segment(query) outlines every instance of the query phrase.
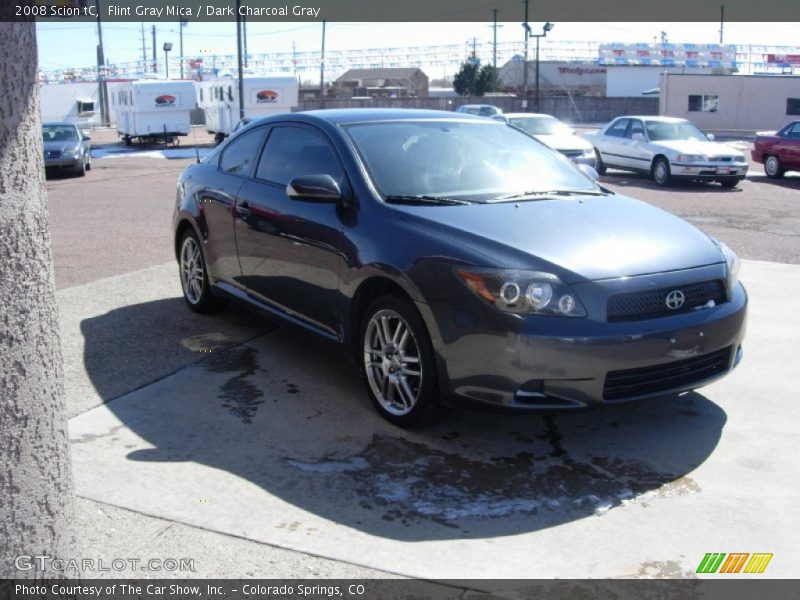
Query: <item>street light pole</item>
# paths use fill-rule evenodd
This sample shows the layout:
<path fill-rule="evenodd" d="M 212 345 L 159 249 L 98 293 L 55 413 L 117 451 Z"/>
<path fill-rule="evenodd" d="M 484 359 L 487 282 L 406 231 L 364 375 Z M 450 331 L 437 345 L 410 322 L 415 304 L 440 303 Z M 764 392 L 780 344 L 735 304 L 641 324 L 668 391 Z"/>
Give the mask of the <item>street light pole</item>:
<path fill-rule="evenodd" d="M 548 32 L 554 28 L 554 23 L 546 22 L 543 27 L 542 33 L 538 34 L 531 34 L 531 37 L 536 37 L 535 66 L 536 73 L 535 76 L 535 111 L 540 112 L 540 53 L 539 55 L 540 47 L 540 38 L 546 37 Z"/>
<path fill-rule="evenodd" d="M 524 30 L 524 48 L 523 71 L 522 107 L 526 112 L 528 105 L 527 99 L 528 85 L 528 69 L 527 69 L 529 40 L 530 32 L 530 27 L 528 23 L 529 0 L 524 0 L 524 21 L 522 25 Z"/>
<path fill-rule="evenodd" d="M 172 50 L 173 44 L 170 42 L 164 42 L 163 47 L 164 52 L 165 56 L 165 79 L 169 80 L 169 64 L 168 53 Z"/>

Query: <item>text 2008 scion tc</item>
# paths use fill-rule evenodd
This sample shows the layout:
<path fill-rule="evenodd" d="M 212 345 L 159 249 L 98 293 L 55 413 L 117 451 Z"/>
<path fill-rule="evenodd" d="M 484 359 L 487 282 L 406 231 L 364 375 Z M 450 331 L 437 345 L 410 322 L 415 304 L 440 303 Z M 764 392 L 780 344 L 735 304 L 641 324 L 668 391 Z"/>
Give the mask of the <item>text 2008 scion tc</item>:
<path fill-rule="evenodd" d="M 295 113 L 257 120 L 238 132 L 201 163 L 187 168 L 180 177 L 174 222 L 175 248 L 185 300 L 198 313 L 216 309 L 224 298 L 236 298 L 352 349 L 376 409 L 391 422 L 405 426 L 429 421 L 443 404 L 456 402 L 521 410 L 601 405 L 690 390 L 724 375 L 739 363 L 748 297 L 737 279 L 738 259 L 730 249 L 672 214 L 603 189 L 558 154 L 517 129 L 492 120 L 440 112 L 371 109 Z"/>

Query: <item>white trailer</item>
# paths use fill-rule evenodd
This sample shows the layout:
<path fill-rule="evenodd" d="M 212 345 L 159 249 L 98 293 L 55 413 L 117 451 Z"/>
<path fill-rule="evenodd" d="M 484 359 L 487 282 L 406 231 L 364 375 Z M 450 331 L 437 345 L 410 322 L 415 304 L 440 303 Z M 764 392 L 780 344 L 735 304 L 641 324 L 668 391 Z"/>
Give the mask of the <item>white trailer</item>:
<path fill-rule="evenodd" d="M 117 128 L 126 145 L 131 145 L 134 139 L 143 142 L 163 141 L 173 145 L 179 144 L 178 136 L 186 136 L 191 130 L 190 112 L 196 108 L 195 81 L 145 80 L 124 83 L 109 93 L 112 109 L 117 114 Z"/>
<path fill-rule="evenodd" d="M 219 142 L 233 131 L 240 119 L 239 108 L 239 79 L 231 77 L 224 77 L 198 83 L 198 106 L 204 111 L 207 131 L 214 134 Z M 298 84 L 294 77 L 269 77 L 243 76 L 244 116 L 250 119 L 292 111 L 298 104 Z"/>

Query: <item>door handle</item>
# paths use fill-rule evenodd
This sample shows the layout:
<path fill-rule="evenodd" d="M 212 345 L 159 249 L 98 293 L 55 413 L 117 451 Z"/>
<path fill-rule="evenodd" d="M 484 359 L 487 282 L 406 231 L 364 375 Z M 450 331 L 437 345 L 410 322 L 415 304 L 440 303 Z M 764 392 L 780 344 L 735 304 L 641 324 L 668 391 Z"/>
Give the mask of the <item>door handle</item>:
<path fill-rule="evenodd" d="M 236 211 L 239 216 L 243 219 L 247 219 L 251 213 L 248 202 L 236 203 Z"/>

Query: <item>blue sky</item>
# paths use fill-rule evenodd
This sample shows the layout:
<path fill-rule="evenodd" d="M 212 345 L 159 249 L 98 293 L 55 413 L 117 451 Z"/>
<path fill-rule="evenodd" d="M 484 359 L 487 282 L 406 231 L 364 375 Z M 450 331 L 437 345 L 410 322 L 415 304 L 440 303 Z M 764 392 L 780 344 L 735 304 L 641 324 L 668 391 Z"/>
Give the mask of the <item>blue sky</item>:
<path fill-rule="evenodd" d="M 475 37 L 481 42 L 490 42 L 492 37 L 491 22 L 481 23 L 327 23 L 326 50 L 456 44 L 463 44 Z M 605 42 L 651 42 L 665 30 L 670 42 L 715 43 L 719 41 L 719 23 L 577 23 L 557 23 L 546 39 L 556 41 L 587 40 Z M 96 62 L 97 26 L 91 23 L 37 23 L 40 66 L 46 70 L 93 66 Z M 248 23 L 248 45 L 250 53 L 291 52 L 293 43 L 297 51 L 318 51 L 320 46 L 321 23 L 252 23 Z M 724 42 L 730 44 L 776 45 L 797 46 L 800 42 L 798 23 L 725 23 Z M 236 49 L 235 22 L 191 23 L 184 29 L 184 55 L 199 55 L 205 50 L 215 54 L 234 54 Z M 141 58 L 141 24 L 131 22 L 103 24 L 105 55 L 110 62 L 128 62 Z M 156 24 L 158 49 L 166 41 L 173 42 L 175 51 L 178 47 L 178 23 L 161 22 Z M 523 39 L 520 22 L 504 22 L 498 32 L 498 43 Z M 144 23 L 148 58 L 151 53 L 151 23 Z"/>

